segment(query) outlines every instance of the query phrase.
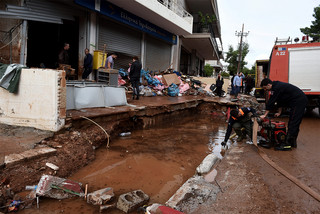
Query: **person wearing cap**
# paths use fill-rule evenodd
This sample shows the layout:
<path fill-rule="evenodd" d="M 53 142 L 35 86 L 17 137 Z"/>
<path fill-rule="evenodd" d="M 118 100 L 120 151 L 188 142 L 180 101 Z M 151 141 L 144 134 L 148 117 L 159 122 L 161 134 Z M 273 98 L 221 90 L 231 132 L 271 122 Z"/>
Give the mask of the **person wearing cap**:
<path fill-rule="evenodd" d="M 256 110 L 252 108 L 248 107 L 241 107 L 243 108 L 235 109 L 231 110 L 230 113 L 227 130 L 224 141 L 220 144 L 224 146 L 225 146 L 231 134 L 233 128 L 236 133 L 238 137 L 237 141 L 241 141 L 246 137 L 242 131 L 241 129 L 244 128 L 247 136 L 248 135 L 252 140 L 252 133 L 253 123 L 251 119 L 251 115 L 256 115 Z"/>
<path fill-rule="evenodd" d="M 291 84 L 278 81 L 272 81 L 266 78 L 261 81 L 261 87 L 265 90 L 270 91 L 270 97 L 266 105 L 266 110 L 265 114 L 260 116 L 263 119 L 268 115 L 269 111 L 277 107 L 279 111 L 275 114 L 275 118 L 281 115 L 282 111 L 282 107 L 288 107 L 290 110 L 290 115 L 288 123 L 288 129 L 287 134 L 286 141 L 275 148 L 277 150 L 285 151 L 286 150 L 291 150 L 291 147 L 297 148 L 297 144 L 296 140 L 299 132 L 299 127 L 302 121 L 302 120 L 308 100 L 306 96 L 302 90 L 295 86 Z"/>

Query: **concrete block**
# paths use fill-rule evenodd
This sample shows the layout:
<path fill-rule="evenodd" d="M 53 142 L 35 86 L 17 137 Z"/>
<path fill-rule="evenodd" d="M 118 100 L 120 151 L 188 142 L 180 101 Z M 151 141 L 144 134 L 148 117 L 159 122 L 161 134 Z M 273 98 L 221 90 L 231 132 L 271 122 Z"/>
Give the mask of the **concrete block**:
<path fill-rule="evenodd" d="M 114 194 L 113 189 L 114 188 L 109 187 L 102 189 L 101 189 L 88 194 L 87 197 L 87 203 L 90 203 L 94 205 L 101 205 L 105 204 L 109 201 L 114 198 Z"/>
<path fill-rule="evenodd" d="M 202 175 L 207 173 L 211 171 L 212 168 L 219 159 L 216 155 L 212 154 L 210 154 L 206 156 L 202 162 L 197 168 L 196 171 L 198 175 Z"/>
<path fill-rule="evenodd" d="M 117 208 L 127 213 L 132 211 L 143 205 L 149 201 L 149 196 L 146 194 L 141 190 L 136 190 L 134 191 L 120 195 L 120 196 L 117 203 Z"/>
<path fill-rule="evenodd" d="M 167 206 L 185 213 L 192 213 L 198 206 L 198 205 L 203 203 L 210 198 L 210 199 L 214 201 L 215 200 L 218 193 L 220 191 L 218 187 L 205 181 L 203 177 L 201 176 L 194 176 L 185 182 L 177 191 L 165 204 Z"/>

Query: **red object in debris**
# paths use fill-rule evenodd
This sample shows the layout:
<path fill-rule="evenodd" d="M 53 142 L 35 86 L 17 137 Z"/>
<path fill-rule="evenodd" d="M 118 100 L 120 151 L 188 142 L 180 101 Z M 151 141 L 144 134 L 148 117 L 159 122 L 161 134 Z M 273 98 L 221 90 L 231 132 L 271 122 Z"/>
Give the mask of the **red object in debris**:
<path fill-rule="evenodd" d="M 176 210 L 169 207 L 163 206 L 159 206 L 159 208 L 162 213 L 163 214 L 183 214 L 185 213 Z"/>
<path fill-rule="evenodd" d="M 230 115 L 230 107 L 228 107 L 226 115 L 226 118 L 227 116 L 226 120 L 229 121 Z"/>

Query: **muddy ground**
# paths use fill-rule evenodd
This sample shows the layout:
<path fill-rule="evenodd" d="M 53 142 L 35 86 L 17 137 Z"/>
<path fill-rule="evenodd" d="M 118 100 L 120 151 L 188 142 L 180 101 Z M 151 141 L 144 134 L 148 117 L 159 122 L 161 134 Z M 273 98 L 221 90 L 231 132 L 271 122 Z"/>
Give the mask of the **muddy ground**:
<path fill-rule="evenodd" d="M 256 148 L 252 145 L 242 143 L 230 149 L 217 167 L 218 174 L 216 180 L 223 191 L 219 193 L 216 201 L 208 201 L 199 207 L 194 213 L 269 213 L 290 214 L 294 213 L 305 214 L 313 214 L 320 213 L 320 202 L 316 200 L 265 162 L 259 155 Z M 307 114 L 304 118 L 300 128 L 300 133 L 298 139 L 298 148 L 291 151 L 276 151 L 272 149 L 266 149 L 262 148 L 274 162 L 315 191 L 320 194 L 319 170 L 320 162 L 319 156 L 320 148 L 319 140 L 320 138 L 319 128 L 320 124 L 320 116 L 315 112 Z M 283 121 L 288 121 L 284 117 Z"/>
<path fill-rule="evenodd" d="M 209 200 L 198 208 L 195 213 L 320 213 L 320 203 L 314 199 L 281 175 L 260 158 L 255 148 L 251 145 L 243 143 L 229 150 L 217 167 L 218 175 L 216 179 L 222 190 L 215 202 Z M 80 127 L 71 127 L 55 135 L 39 142 L 35 147 L 48 146 L 58 149 L 56 156 L 47 157 L 34 161 L 29 161 L 19 165 L 0 169 L 0 179 L 1 191 L 0 207 L 13 197 L 6 189 L 10 188 L 14 192 L 21 192 L 26 185 L 37 184 L 42 174 L 53 174 L 53 170 L 43 167 L 47 161 L 53 163 L 61 167 L 54 176 L 68 177 L 94 160 L 96 149 L 107 144 L 106 136 L 100 128 L 89 123 L 81 123 Z M 320 145 L 318 144 L 320 137 L 318 129 L 320 125 L 320 118 L 315 112 L 304 118 L 298 140 L 298 148 L 289 152 L 282 152 L 265 149 L 266 153 L 279 165 L 305 183 L 317 192 L 320 192 L 319 171 L 319 160 Z M 100 125 L 110 134 L 110 143 L 120 132 L 143 128 L 143 121 L 134 118 L 111 121 L 99 121 Z M 216 104 L 200 105 L 197 111 L 205 114 L 212 113 L 219 110 Z M 152 102 L 148 98 L 145 102 Z"/>

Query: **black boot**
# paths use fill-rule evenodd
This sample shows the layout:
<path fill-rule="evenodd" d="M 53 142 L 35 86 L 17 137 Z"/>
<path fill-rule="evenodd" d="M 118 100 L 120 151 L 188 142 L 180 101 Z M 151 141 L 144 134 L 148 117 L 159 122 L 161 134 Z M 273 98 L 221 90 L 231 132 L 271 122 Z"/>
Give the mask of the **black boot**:
<path fill-rule="evenodd" d="M 135 98 L 135 94 L 132 95 L 132 100 L 136 99 Z"/>
<path fill-rule="evenodd" d="M 291 147 L 296 148 L 297 148 L 297 140 L 296 142 L 297 137 L 293 137 L 290 141 Z"/>
<path fill-rule="evenodd" d="M 275 147 L 275 150 L 286 151 L 291 150 L 291 143 L 293 138 L 288 134 L 286 137 L 286 141 L 284 143 L 280 143 L 279 145 Z"/>
<path fill-rule="evenodd" d="M 279 145 L 275 147 L 275 150 L 283 151 L 287 151 L 291 150 L 291 145 L 283 143 L 284 144 L 279 144 Z"/>
<path fill-rule="evenodd" d="M 271 142 L 269 142 L 264 140 L 260 140 L 258 144 L 258 146 L 265 147 L 263 148 L 268 148 L 268 149 L 274 146 L 273 145 Z"/>

